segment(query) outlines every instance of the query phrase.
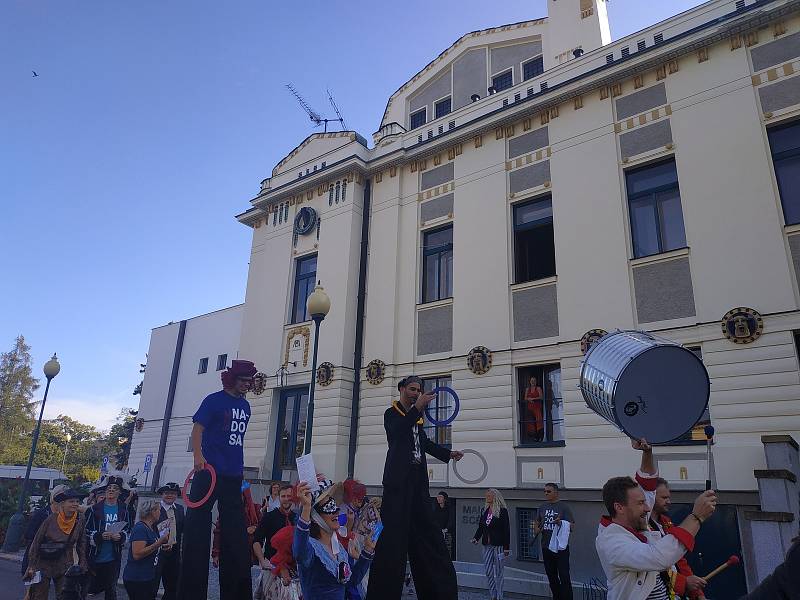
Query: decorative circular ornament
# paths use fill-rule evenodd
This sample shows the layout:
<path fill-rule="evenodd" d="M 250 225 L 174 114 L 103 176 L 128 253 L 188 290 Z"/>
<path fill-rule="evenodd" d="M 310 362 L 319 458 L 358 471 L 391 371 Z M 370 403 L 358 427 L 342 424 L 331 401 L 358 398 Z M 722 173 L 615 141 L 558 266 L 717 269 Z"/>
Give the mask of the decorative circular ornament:
<path fill-rule="evenodd" d="M 141 432 L 143 430 L 144 424 L 144 419 L 142 418 L 137 418 L 135 422 L 135 428 L 137 432 Z"/>
<path fill-rule="evenodd" d="M 327 386 L 332 382 L 334 374 L 334 365 L 329 362 L 324 362 L 318 367 L 316 377 L 317 384 L 321 386 Z"/>
<path fill-rule="evenodd" d="M 467 357 L 467 366 L 474 374 L 481 375 L 489 371 L 492 365 L 492 354 L 490 350 L 483 346 L 475 346 L 469 353 Z"/>
<path fill-rule="evenodd" d="M 266 382 L 267 376 L 263 373 L 259 372 L 253 377 L 253 382 L 251 387 L 251 391 L 256 395 L 261 395 L 264 391 L 266 387 Z"/>
<path fill-rule="evenodd" d="M 374 359 L 366 366 L 366 376 L 370 384 L 375 385 L 379 385 L 385 379 L 386 366 L 384 362 L 378 359 Z"/>
<path fill-rule="evenodd" d="M 301 235 L 305 235 L 311 232 L 317 223 L 317 213 L 312 207 L 302 207 L 297 213 L 294 220 L 294 233 Z"/>
<path fill-rule="evenodd" d="M 735 344 L 747 344 L 752 342 L 759 338 L 763 331 L 763 319 L 759 312 L 753 309 L 745 307 L 737 307 L 726 313 L 722 319 L 721 324 L 723 335 Z"/>
<path fill-rule="evenodd" d="M 452 388 L 445 386 L 441 386 L 433 389 L 430 393 L 435 394 L 442 392 L 450 394 L 453 399 L 453 414 L 443 420 L 438 420 L 432 416 L 431 407 L 429 403 L 425 408 L 425 412 L 429 422 L 436 426 L 446 426 L 453 422 L 457 416 L 460 409 L 460 401 L 458 396 Z"/>
<path fill-rule="evenodd" d="M 581 352 L 585 355 L 592 346 L 604 336 L 609 332 L 602 329 L 591 329 L 585 333 L 582 337 L 580 342 L 581 348 Z"/>
<path fill-rule="evenodd" d="M 458 466 L 458 461 L 453 461 L 453 472 L 458 479 L 467 484 L 477 484 L 483 481 L 488 474 L 488 463 L 482 454 L 472 449 L 466 449 L 462 450 L 463 455 L 472 454 L 478 457 L 482 463 L 482 471 L 480 476 L 474 479 L 468 479 L 459 474 L 457 464 Z"/>

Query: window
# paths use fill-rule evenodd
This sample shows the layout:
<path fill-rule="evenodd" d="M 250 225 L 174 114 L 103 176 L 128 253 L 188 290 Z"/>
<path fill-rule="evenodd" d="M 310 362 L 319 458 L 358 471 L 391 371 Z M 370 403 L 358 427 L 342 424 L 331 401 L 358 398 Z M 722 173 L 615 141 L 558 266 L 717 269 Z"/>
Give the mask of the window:
<path fill-rule="evenodd" d="M 630 51 L 629 47 L 623 47 L 621 51 L 621 56 L 624 58 L 629 56 L 630 52 Z"/>
<path fill-rule="evenodd" d="M 347 187 L 347 180 L 342 180 L 341 197 L 342 202 L 346 201 L 345 200 L 346 193 Z"/>
<path fill-rule="evenodd" d="M 329 206 L 333 206 L 334 192 L 334 186 L 332 183 L 329 188 L 329 196 L 328 200 L 329 202 Z"/>
<path fill-rule="evenodd" d="M 203 374 L 207 372 L 208 366 L 208 361 L 209 361 L 208 357 L 205 357 L 200 359 L 198 370 L 198 374 Z"/>
<path fill-rule="evenodd" d="M 435 103 L 435 118 L 439 118 L 448 114 L 451 112 L 451 97 L 449 97 L 439 101 Z"/>
<path fill-rule="evenodd" d="M 289 210 L 289 206 L 288 202 L 284 204 L 284 212 L 283 219 L 288 222 Z"/>
<path fill-rule="evenodd" d="M 227 354 L 220 354 L 222 355 L 218 355 L 217 362 L 216 371 L 220 371 L 225 369 L 227 365 Z"/>
<path fill-rule="evenodd" d="M 795 121 L 786 125 L 770 128 L 768 134 L 776 177 L 786 225 L 800 223 L 800 121 Z"/>
<path fill-rule="evenodd" d="M 272 221 L 273 228 L 277 223 L 277 210 L 274 210 L 273 215 L 273 223 Z"/>
<path fill-rule="evenodd" d="M 424 108 L 410 115 L 410 129 L 414 129 L 420 127 L 426 123 L 426 109 Z"/>
<path fill-rule="evenodd" d="M 711 419 L 708 406 L 696 424 L 692 428 L 692 429 L 682 436 L 664 445 L 678 445 L 690 443 L 704 443 L 706 439 L 704 428 L 708 425 L 711 425 Z M 689 347 L 688 349 L 691 351 L 702 361 L 702 351 L 700 347 Z"/>
<path fill-rule="evenodd" d="M 664 40 L 663 33 L 659 33 L 654 36 L 654 43 L 657 44 L 662 43 Z"/>
<path fill-rule="evenodd" d="M 637 51 L 642 51 L 646 49 L 646 41 L 644 40 L 639 40 L 637 43 Z"/>
<path fill-rule="evenodd" d="M 606 55 L 606 63 L 609 64 L 613 63 L 614 62 L 614 58 L 613 54 L 610 54 Z"/>
<path fill-rule="evenodd" d="M 453 268 L 453 246 L 452 239 L 453 229 L 451 225 L 441 229 L 424 232 L 423 237 L 423 266 L 422 299 L 423 303 L 439 300 L 451 297 L 453 292 L 452 280 Z"/>
<path fill-rule="evenodd" d="M 335 203 L 338 204 L 340 199 L 340 195 L 341 185 L 339 181 L 336 182 L 335 195 Z"/>
<path fill-rule="evenodd" d="M 685 247 L 686 241 L 677 175 L 674 158 L 665 162 L 649 165 L 626 172 L 626 182 L 629 206 L 634 255 L 636 258 L 660 253 Z"/>
<path fill-rule="evenodd" d="M 563 445 L 564 431 L 563 402 L 561 388 L 561 374 L 560 365 L 533 366 L 518 369 L 520 445 Z"/>
<path fill-rule="evenodd" d="M 539 56 L 523 64 L 523 79 L 527 80 L 537 76 L 544 72 L 543 60 L 543 56 Z"/>
<path fill-rule="evenodd" d="M 518 205 L 513 207 L 515 283 L 520 283 L 554 276 L 556 272 L 552 207 L 551 196 Z"/>
<path fill-rule="evenodd" d="M 316 277 L 317 255 L 297 259 L 296 265 L 292 313 L 292 323 L 298 323 L 306 321 L 310 318 L 308 314 L 306 305 L 308 297 L 314 289 Z"/>
<path fill-rule="evenodd" d="M 541 536 L 536 536 L 532 528 L 538 514 L 538 508 L 520 507 L 516 509 L 517 511 L 517 517 L 516 522 L 518 530 L 517 532 L 518 550 L 517 555 L 519 560 L 530 561 L 541 561 Z"/>
<path fill-rule="evenodd" d="M 451 425 L 437 426 L 428 421 L 427 413 L 424 413 L 424 429 L 428 438 L 436 443 L 451 448 L 451 436 L 452 430 Z M 439 392 L 436 397 L 429 405 L 430 410 L 435 416 L 437 421 L 442 421 L 452 416 L 453 402 L 451 395 L 447 393 Z M 451 376 L 438 376 L 440 377 L 427 378 L 423 380 L 423 391 L 428 392 L 438 387 L 451 385 Z"/>
<path fill-rule="evenodd" d="M 492 78 L 492 85 L 497 93 L 513 86 L 513 71 L 511 70 L 506 71 L 506 72 L 496 75 Z"/>
<path fill-rule="evenodd" d="M 308 393 L 306 389 L 285 390 L 281 394 L 278 411 L 275 459 L 273 467 L 273 479 L 285 479 L 280 475 L 280 470 L 296 470 L 296 459 L 304 453 L 305 434 L 307 413 Z"/>

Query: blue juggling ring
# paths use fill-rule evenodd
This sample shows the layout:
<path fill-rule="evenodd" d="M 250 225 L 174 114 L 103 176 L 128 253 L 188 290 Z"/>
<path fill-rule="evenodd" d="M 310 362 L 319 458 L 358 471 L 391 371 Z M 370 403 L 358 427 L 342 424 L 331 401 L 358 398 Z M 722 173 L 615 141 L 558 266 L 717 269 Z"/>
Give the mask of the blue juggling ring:
<path fill-rule="evenodd" d="M 440 392 L 444 392 L 448 393 L 452 396 L 454 404 L 453 414 L 446 419 L 439 421 L 432 414 L 430 403 L 425 409 L 428 420 L 433 424 L 437 426 L 446 426 L 453 422 L 458 414 L 460 409 L 460 401 L 458 395 L 452 388 L 445 386 L 440 386 L 433 389 L 430 393 L 437 394 Z"/>

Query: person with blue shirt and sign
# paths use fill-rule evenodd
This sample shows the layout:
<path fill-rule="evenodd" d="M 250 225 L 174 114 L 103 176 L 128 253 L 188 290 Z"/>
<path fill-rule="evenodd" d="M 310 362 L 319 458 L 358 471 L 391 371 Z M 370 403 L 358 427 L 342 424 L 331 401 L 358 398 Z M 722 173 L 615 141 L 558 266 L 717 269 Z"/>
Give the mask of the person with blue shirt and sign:
<path fill-rule="evenodd" d="M 168 543 L 170 535 L 169 527 L 162 528 L 163 533 L 160 538 L 154 529 L 160 517 L 161 509 L 160 502 L 156 499 L 147 499 L 142 501 L 138 509 L 138 519 L 131 532 L 128 559 L 123 574 L 123 581 L 129 600 L 154 600 L 158 589 L 159 580 L 156 569 L 161 548 Z"/>
<path fill-rule="evenodd" d="M 178 584 L 178 600 L 196 600 L 207 597 L 209 562 L 211 543 L 212 508 L 217 502 L 221 526 L 219 583 L 220 587 L 220 600 L 250 600 L 252 593 L 249 548 L 242 502 L 243 452 L 244 438 L 251 413 L 251 408 L 245 397 L 252 384 L 256 369 L 251 361 L 233 360 L 231 366 L 221 373 L 223 390 L 207 396 L 193 417 L 194 423 L 191 436 L 195 471 L 189 495 L 190 504 L 186 514 L 182 551 L 183 560 Z M 205 468 L 208 463 L 216 473 L 216 485 L 212 488 L 212 473 Z M 208 495 L 207 501 L 192 508 L 191 503 L 197 503 Z"/>

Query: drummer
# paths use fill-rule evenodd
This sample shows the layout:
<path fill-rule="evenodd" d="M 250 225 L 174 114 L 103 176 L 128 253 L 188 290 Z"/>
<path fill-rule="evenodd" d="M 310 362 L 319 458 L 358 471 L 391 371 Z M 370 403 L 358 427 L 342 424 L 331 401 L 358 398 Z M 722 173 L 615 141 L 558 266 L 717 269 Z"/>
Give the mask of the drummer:
<path fill-rule="evenodd" d="M 202 506 L 187 509 L 184 532 L 181 570 L 178 596 L 179 600 L 194 600 L 207 597 L 209 556 L 211 543 L 211 514 L 214 503 L 218 501 L 221 528 L 220 589 L 222 598 L 250 598 L 252 594 L 251 585 L 249 547 L 242 505 L 243 447 L 244 437 L 251 414 L 251 408 L 245 397 L 251 386 L 256 369 L 251 361 L 233 360 L 231 367 L 221 373 L 223 390 L 207 396 L 193 417 L 194 423 L 191 436 L 195 474 L 191 485 L 190 501 L 197 502 L 209 493 L 213 480 L 205 464 L 213 466 L 217 477 L 216 484 L 208 500 Z"/>

